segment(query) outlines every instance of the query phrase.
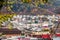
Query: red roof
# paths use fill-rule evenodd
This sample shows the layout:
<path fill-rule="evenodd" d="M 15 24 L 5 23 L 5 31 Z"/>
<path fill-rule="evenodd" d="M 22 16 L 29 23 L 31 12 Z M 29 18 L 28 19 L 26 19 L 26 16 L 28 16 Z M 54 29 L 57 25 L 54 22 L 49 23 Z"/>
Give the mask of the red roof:
<path fill-rule="evenodd" d="M 60 32 L 59 34 L 54 34 L 58 37 L 60 37 Z"/>
<path fill-rule="evenodd" d="M 42 38 L 50 38 L 50 35 L 46 34 L 44 34 L 43 33 Z"/>

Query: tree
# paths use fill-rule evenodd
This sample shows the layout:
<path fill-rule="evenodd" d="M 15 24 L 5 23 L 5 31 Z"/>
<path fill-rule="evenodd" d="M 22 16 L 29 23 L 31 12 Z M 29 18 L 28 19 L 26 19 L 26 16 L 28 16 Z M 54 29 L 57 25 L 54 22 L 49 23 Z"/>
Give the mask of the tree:
<path fill-rule="evenodd" d="M 0 0 L 0 9 L 3 7 L 4 1 L 5 0 Z"/>
<path fill-rule="evenodd" d="M 49 1 L 47 0 L 41 0 L 45 3 L 47 3 Z"/>
<path fill-rule="evenodd" d="M 25 3 L 29 3 L 33 0 L 22 0 L 24 4 Z"/>

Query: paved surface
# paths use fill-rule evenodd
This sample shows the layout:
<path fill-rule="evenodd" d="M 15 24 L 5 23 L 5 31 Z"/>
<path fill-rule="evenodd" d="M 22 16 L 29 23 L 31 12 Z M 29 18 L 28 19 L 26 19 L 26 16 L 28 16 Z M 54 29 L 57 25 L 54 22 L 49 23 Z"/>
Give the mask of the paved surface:
<path fill-rule="evenodd" d="M 55 37 L 57 38 L 53 38 L 53 40 L 60 40 L 60 37 Z"/>

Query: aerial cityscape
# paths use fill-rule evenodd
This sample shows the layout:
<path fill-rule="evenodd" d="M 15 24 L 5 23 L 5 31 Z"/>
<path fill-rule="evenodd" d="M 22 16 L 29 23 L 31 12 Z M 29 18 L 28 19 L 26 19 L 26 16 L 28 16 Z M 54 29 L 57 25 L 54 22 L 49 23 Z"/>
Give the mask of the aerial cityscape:
<path fill-rule="evenodd" d="M 0 0 L 0 40 L 60 40 L 60 0 Z"/>

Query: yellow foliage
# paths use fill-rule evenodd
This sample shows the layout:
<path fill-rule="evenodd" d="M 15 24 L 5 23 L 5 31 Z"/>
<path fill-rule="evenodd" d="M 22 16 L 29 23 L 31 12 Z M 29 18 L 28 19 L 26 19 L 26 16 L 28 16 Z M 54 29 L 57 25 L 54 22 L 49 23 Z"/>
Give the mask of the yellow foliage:
<path fill-rule="evenodd" d="M 12 29 L 12 24 L 10 23 L 9 22 L 8 27 L 11 31 L 13 28 Z"/>
<path fill-rule="evenodd" d="M 6 14 L 4 15 L 0 15 L 0 22 L 8 21 L 8 18 L 12 19 L 13 16 L 17 14 Z"/>
<path fill-rule="evenodd" d="M 14 4 L 14 1 L 10 2 L 9 1 L 6 3 L 10 4 Z"/>
<path fill-rule="evenodd" d="M 29 3 L 33 0 L 24 0 L 21 2 L 25 3 Z"/>
<path fill-rule="evenodd" d="M 10 6 L 9 5 L 7 8 L 10 12 L 11 10 Z"/>

